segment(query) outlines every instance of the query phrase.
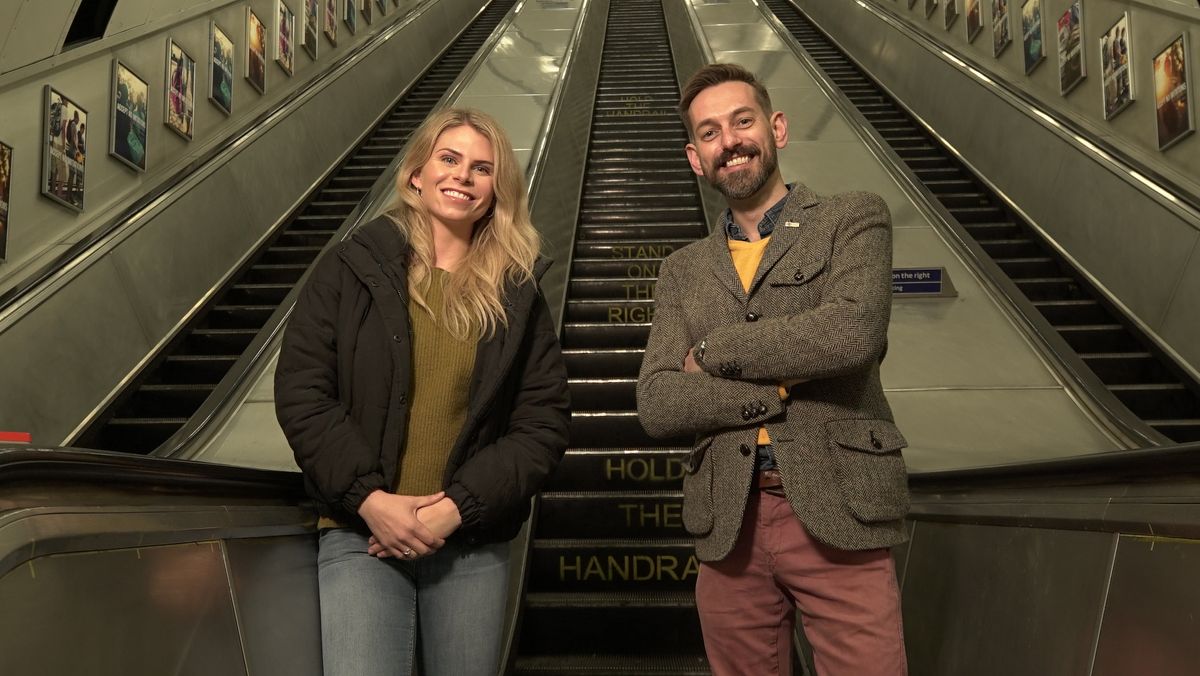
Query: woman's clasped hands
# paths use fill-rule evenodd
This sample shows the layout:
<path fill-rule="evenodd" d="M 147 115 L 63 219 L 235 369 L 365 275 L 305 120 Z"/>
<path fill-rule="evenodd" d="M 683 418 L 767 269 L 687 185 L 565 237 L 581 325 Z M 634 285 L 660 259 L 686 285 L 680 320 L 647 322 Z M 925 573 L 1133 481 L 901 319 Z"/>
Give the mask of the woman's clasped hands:
<path fill-rule="evenodd" d="M 445 545 L 445 539 L 461 525 L 461 518 L 456 504 L 442 492 L 424 496 L 398 495 L 378 490 L 369 495 L 359 508 L 359 512 L 372 533 L 367 554 L 381 558 L 398 558 L 411 560 L 432 554 Z"/>

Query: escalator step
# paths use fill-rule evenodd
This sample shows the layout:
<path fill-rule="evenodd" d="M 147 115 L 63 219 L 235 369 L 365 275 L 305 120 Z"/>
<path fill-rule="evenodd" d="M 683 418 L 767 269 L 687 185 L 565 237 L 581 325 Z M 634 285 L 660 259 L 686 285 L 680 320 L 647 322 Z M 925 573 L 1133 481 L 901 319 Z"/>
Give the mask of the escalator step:
<path fill-rule="evenodd" d="M 620 492 L 611 491 L 588 493 L 544 493 L 541 500 L 535 552 L 540 548 L 545 551 L 552 543 L 543 538 L 621 538 L 621 556 L 634 556 L 625 551 L 632 547 L 646 547 L 644 543 L 637 541 L 632 545 L 624 540 L 630 538 L 689 538 L 682 525 L 682 492 L 677 491 L 652 491 Z M 576 545 L 552 549 L 555 556 L 565 550 L 577 556 L 582 550 Z M 605 557 L 616 551 L 613 546 L 605 545 L 597 550 Z M 683 545 L 687 555 L 691 555 L 691 543 L 687 542 Z M 558 576 L 559 569 L 556 563 L 551 572 Z M 635 576 L 644 581 L 651 579 Z"/>
<path fill-rule="evenodd" d="M 578 349 L 564 348 L 563 353 L 568 372 L 573 376 L 584 377 L 612 375 L 617 376 L 637 375 L 644 355 L 644 348 L 607 349 Z"/>
<path fill-rule="evenodd" d="M 594 632 L 580 631 L 580 627 L 605 627 L 603 646 L 611 648 L 609 654 L 630 655 L 656 655 L 666 653 L 703 655 L 703 646 L 693 591 L 671 592 L 533 593 L 527 594 L 520 649 L 525 654 L 562 654 L 601 653 Z"/>

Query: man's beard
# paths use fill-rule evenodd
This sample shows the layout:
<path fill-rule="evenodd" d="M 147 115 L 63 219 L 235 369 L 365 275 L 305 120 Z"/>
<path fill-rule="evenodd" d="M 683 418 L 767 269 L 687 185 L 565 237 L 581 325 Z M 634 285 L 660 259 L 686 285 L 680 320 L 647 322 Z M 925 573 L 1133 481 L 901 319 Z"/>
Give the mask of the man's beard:
<path fill-rule="evenodd" d="M 754 195 L 765 186 L 770 176 L 776 171 L 778 163 L 775 147 L 768 145 L 764 153 L 756 145 L 746 144 L 731 151 L 723 151 L 710 167 L 705 167 L 704 175 L 709 184 L 720 192 L 729 200 L 744 200 Z M 746 170 L 731 172 L 721 177 L 719 170 L 728 160 L 737 155 L 745 155 L 751 159 L 760 158 L 759 164 Z"/>

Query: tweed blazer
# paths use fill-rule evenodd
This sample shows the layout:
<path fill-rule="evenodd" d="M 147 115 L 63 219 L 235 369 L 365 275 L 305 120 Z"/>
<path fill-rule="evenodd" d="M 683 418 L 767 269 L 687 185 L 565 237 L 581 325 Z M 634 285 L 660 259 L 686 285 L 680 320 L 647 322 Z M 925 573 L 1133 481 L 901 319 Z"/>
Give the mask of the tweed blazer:
<path fill-rule="evenodd" d="M 671 254 L 660 266 L 653 323 L 637 387 L 638 413 L 643 426 L 653 437 L 695 439 L 685 464 L 683 522 L 695 539 L 700 560 L 721 560 L 732 550 L 740 529 L 754 471 L 757 429 L 766 424 L 788 499 L 798 518 L 817 539 L 836 548 L 856 550 L 886 547 L 905 541 L 903 518 L 909 507 L 906 469 L 900 451 L 907 444 L 895 424 L 880 383 L 879 366 L 885 348 L 891 301 L 891 223 L 886 204 L 879 196 L 859 191 L 822 198 L 799 183 L 793 187 L 748 292 L 742 289 L 722 229 Z M 682 360 L 693 346 L 704 373 L 683 373 Z M 777 384 L 794 379 L 804 379 L 782 400 Z"/>

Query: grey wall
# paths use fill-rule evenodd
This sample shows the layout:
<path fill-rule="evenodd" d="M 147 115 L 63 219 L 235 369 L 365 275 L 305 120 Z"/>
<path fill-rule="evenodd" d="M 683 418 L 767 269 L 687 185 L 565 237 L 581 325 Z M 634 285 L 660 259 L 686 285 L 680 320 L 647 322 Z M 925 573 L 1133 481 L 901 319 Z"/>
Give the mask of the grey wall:
<path fill-rule="evenodd" d="M 198 94 L 196 140 L 189 144 L 161 125 L 162 106 L 151 107 L 151 171 L 139 177 L 106 155 L 106 134 L 90 134 L 86 210 L 77 215 L 37 195 L 36 139 L 40 136 L 41 86 L 50 81 L 98 118 L 106 120 L 110 61 L 114 52 L 150 81 L 159 96 L 163 90 L 166 36 L 173 36 L 199 61 L 207 56 L 209 14 L 191 16 L 178 25 L 79 58 L 0 89 L 0 139 L 25 139 L 17 145 L 9 263 L 0 267 L 0 288 L 57 252 L 145 193 L 149 186 L 245 128 L 250 121 L 298 91 L 293 107 L 193 174 L 170 199 L 130 222 L 102 247 L 83 258 L 61 278 L 36 290 L 0 317 L 0 321 L 0 429 L 31 431 L 37 444 L 58 445 L 182 321 L 195 306 L 333 165 L 478 10 L 479 4 L 470 0 L 408 3 L 371 27 L 377 31 L 415 7 L 418 11 L 401 31 L 350 60 L 336 78 L 317 81 L 350 47 L 369 38 L 361 21 L 357 37 L 350 40 L 340 26 L 337 52 L 323 39 L 316 65 L 301 49 L 297 55 L 297 76 L 290 78 L 275 64 L 267 64 L 267 96 L 261 96 L 239 77 L 234 92 L 235 119 L 226 118 Z M 243 50 L 244 3 L 224 4 L 212 14 Z M 251 4 L 264 20 L 273 2 L 255 0 Z M 208 86 L 207 71 L 198 67 L 198 90 Z"/>
<path fill-rule="evenodd" d="M 798 5 L 913 111 L 941 134 L 962 157 L 1015 203 L 1039 227 L 1169 349 L 1194 369 L 1200 368 L 1200 232 L 1200 223 L 1194 214 L 1151 200 L 1148 189 L 1129 175 L 1116 172 L 1081 151 L 1069 136 L 1035 115 L 1018 109 L 940 53 L 923 45 L 855 2 L 798 1 Z M 1200 192 L 1200 139 L 1194 135 L 1163 153 L 1153 150 L 1155 122 L 1150 84 L 1151 55 L 1182 30 L 1192 33 L 1191 79 L 1199 72 L 1200 10 L 1164 3 L 1171 11 L 1144 4 L 1123 5 L 1105 0 L 1084 0 L 1084 35 L 1089 75 L 1066 99 L 1058 95 L 1057 36 L 1050 30 L 1067 0 L 1044 0 L 1048 58 L 1026 79 L 1019 40 L 1019 3 L 1013 1 L 1014 42 L 996 61 L 990 54 L 989 2 L 984 1 L 984 28 L 974 44 L 966 45 L 965 20 L 961 15 L 948 32 L 923 15 L 921 0 L 909 11 L 906 0 L 875 2 L 882 12 L 895 14 L 900 22 L 929 36 L 948 52 L 965 54 L 995 79 L 1004 80 L 1151 166 Z M 1111 123 L 1102 123 L 1098 37 L 1126 7 L 1130 12 L 1136 101 Z M 1193 107 L 1200 105 L 1193 90 Z"/>

